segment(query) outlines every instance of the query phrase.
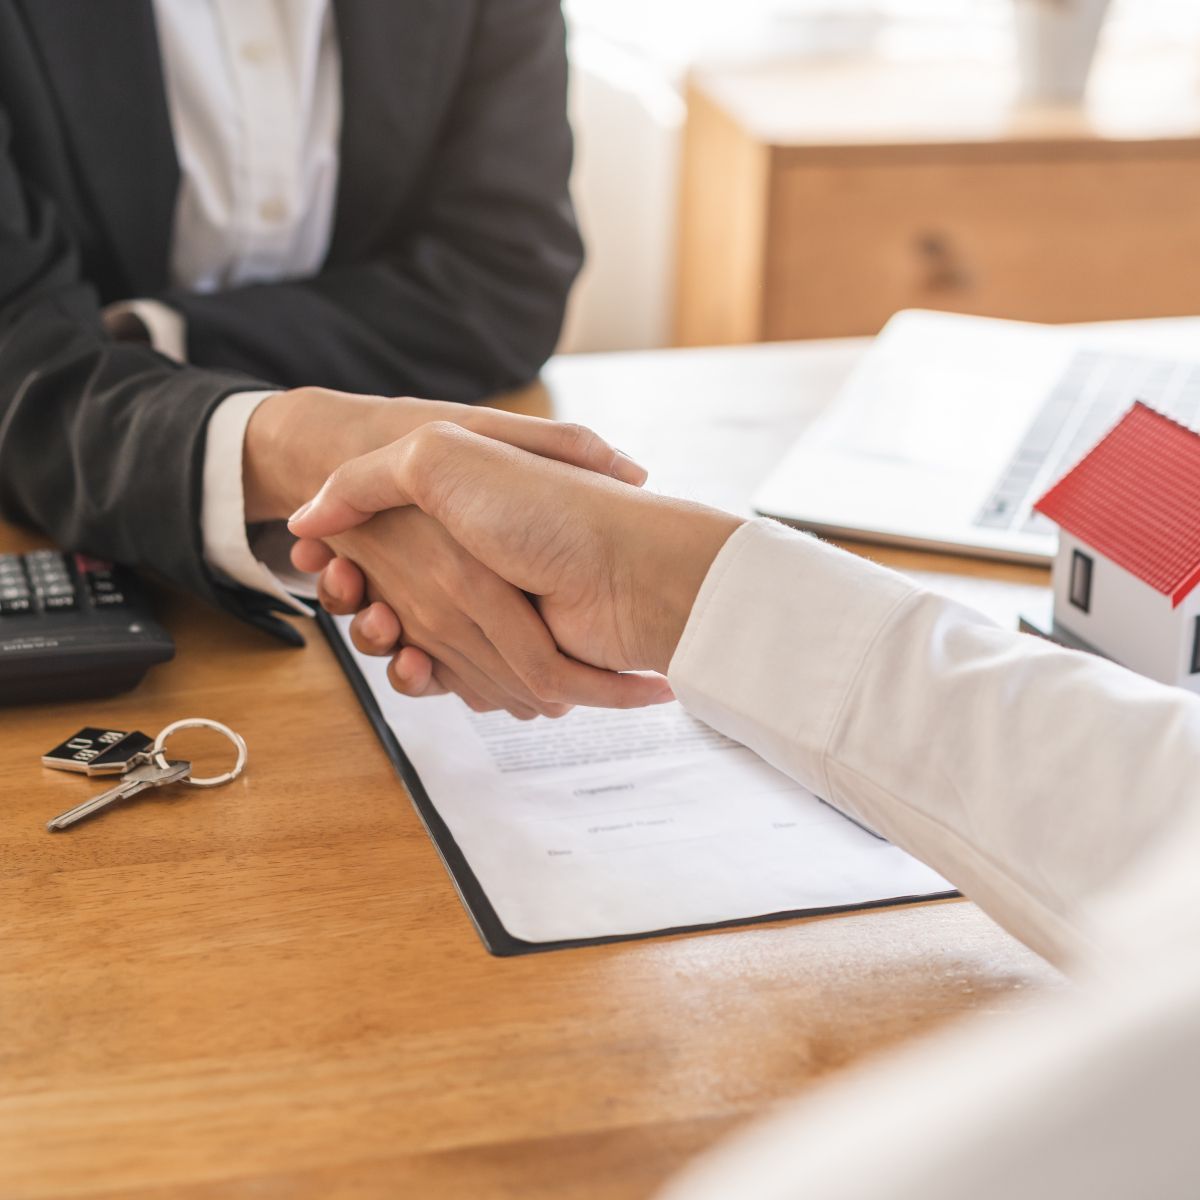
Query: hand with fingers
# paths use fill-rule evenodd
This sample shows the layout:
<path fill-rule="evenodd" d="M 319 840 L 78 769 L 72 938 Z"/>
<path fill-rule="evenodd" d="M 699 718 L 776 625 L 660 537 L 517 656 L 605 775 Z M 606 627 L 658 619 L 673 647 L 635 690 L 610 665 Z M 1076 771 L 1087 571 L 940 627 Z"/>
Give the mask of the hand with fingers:
<path fill-rule="evenodd" d="M 528 693 L 491 682 L 505 677 L 496 660 L 497 648 L 481 630 L 486 625 L 510 636 L 517 629 L 546 647 L 547 634 L 529 621 L 535 615 L 527 599 L 509 588 L 497 599 L 496 585 L 435 523 L 414 511 L 386 517 L 386 553 L 375 543 L 379 530 L 357 532 L 347 540 L 348 552 L 370 569 L 371 593 L 361 572 L 346 559 L 331 562 L 332 552 L 321 546 L 300 547 L 295 557 L 302 570 L 325 570 L 322 599 L 332 612 L 357 610 L 365 600 L 377 601 L 354 624 L 354 641 L 363 649 L 394 649 L 407 625 L 406 647 L 392 666 L 392 678 L 406 691 L 456 690 L 477 707 L 505 707 L 524 716 L 539 712 Z M 586 428 L 488 408 L 403 397 L 363 396 L 321 388 L 297 388 L 267 397 L 254 412 L 246 431 L 242 477 L 247 522 L 281 519 L 316 491 L 338 464 L 400 438 L 433 420 L 446 422 L 640 486 L 646 477 L 644 470 Z M 482 594 L 496 601 L 495 613 L 477 611 Z M 479 618 L 467 619 L 463 604 Z"/>
<path fill-rule="evenodd" d="M 545 699 L 524 681 L 551 673 L 572 676 L 572 691 L 610 704 L 639 704 L 670 696 L 659 681 L 619 677 L 565 660 L 528 597 L 487 570 L 433 519 L 414 507 L 381 514 L 375 521 L 326 542 L 300 541 L 293 551 L 293 562 L 303 571 L 322 571 L 318 592 L 323 607 L 337 614 L 356 613 L 349 629 L 352 642 L 362 653 L 390 656 L 389 677 L 397 690 L 413 697 L 454 691 L 478 712 L 502 707 L 521 719 L 563 715 L 570 706 Z M 622 486 L 641 485 L 646 472 L 586 428 L 491 410 L 467 410 L 438 406 L 456 416 L 454 424 L 543 456 L 603 474 Z"/>
<path fill-rule="evenodd" d="M 630 672 L 649 670 L 664 674 L 708 566 L 741 520 L 712 509 L 647 493 L 617 480 L 443 423 L 433 423 L 386 447 L 347 462 L 337 469 L 314 499 L 295 513 L 288 525 L 300 540 L 295 552 L 302 561 L 316 562 L 329 553 L 318 542 L 354 558 L 360 551 L 347 543 L 357 532 L 371 543 L 373 561 L 386 559 L 386 524 L 413 510 L 439 526 L 447 538 L 512 591 L 509 595 L 490 584 L 489 604 L 530 597 L 555 646 L 543 642 L 533 658 L 499 627 L 516 615 L 508 604 L 502 621 L 475 608 L 508 650 L 504 667 L 480 665 L 492 688 L 511 684 L 510 670 L 540 706 L 582 703 L 626 708 L 671 698 L 665 679 Z M 392 661 L 392 680 L 411 695 L 413 678 L 426 678 L 403 649 Z M 360 557 L 369 586 L 386 596 L 395 579 L 377 579 Z M 478 691 L 480 676 L 472 673 L 464 683 Z"/>

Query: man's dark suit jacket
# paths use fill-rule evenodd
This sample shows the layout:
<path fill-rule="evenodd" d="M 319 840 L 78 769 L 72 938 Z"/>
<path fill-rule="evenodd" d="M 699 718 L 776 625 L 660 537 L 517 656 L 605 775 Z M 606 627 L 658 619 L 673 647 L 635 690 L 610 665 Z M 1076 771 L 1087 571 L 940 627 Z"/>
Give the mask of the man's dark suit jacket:
<path fill-rule="evenodd" d="M 533 378 L 554 345 L 581 253 L 567 192 L 572 143 L 566 120 L 564 30 L 557 0 L 334 0 L 342 62 L 343 111 L 339 186 L 331 249 L 316 277 L 202 295 L 169 290 L 167 272 L 178 173 L 150 0 L 0 0 L 0 513 L 47 532 L 60 545 L 151 568 L 266 628 L 291 634 L 262 596 L 218 584 L 203 564 L 199 516 L 205 424 L 220 400 L 235 390 L 311 385 L 376 394 L 412 394 L 469 402 Z M 181 311 L 187 320 L 189 366 L 178 367 L 143 344 L 113 341 L 101 327 L 101 306 L 131 296 L 159 298 Z"/>

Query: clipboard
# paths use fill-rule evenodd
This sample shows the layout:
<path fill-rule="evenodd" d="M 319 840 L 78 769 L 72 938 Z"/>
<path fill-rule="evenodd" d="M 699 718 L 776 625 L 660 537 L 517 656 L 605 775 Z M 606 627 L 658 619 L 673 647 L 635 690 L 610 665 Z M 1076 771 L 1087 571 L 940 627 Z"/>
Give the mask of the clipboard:
<path fill-rule="evenodd" d="M 780 911 L 710 923 L 670 927 L 635 933 L 531 943 L 514 936 L 505 928 L 460 847 L 449 830 L 383 714 L 348 645 L 329 615 L 318 609 L 317 620 L 364 711 L 406 790 L 486 950 L 494 956 L 506 957 L 738 927 L 952 898 L 961 894 L 954 890 L 851 904 Z"/>

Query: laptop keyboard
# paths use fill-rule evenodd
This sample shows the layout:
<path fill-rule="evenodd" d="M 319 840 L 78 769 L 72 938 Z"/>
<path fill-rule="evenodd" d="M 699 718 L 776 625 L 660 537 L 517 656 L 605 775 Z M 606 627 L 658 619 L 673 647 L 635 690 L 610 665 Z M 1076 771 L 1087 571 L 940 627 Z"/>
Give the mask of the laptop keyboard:
<path fill-rule="evenodd" d="M 1056 526 L 1041 514 L 1032 511 L 1032 505 L 1046 490 L 1071 470 L 1138 399 L 1189 427 L 1200 428 L 1200 364 L 1093 350 L 1082 350 L 1072 360 L 1032 422 L 1010 462 L 1001 473 L 990 496 L 974 522 L 975 526 L 1044 534 L 1052 534 Z"/>

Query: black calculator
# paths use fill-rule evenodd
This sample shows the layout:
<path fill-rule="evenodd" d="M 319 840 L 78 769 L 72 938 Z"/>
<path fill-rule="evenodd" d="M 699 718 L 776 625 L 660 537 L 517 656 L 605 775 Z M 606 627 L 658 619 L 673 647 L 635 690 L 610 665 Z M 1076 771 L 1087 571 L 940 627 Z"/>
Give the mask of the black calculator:
<path fill-rule="evenodd" d="M 153 618 L 133 576 L 128 571 L 98 558 L 46 549 L 23 554 L 0 554 L 0 705 L 91 698 L 119 693 L 135 686 L 151 666 L 173 658 L 174 644 L 170 636 Z"/>

